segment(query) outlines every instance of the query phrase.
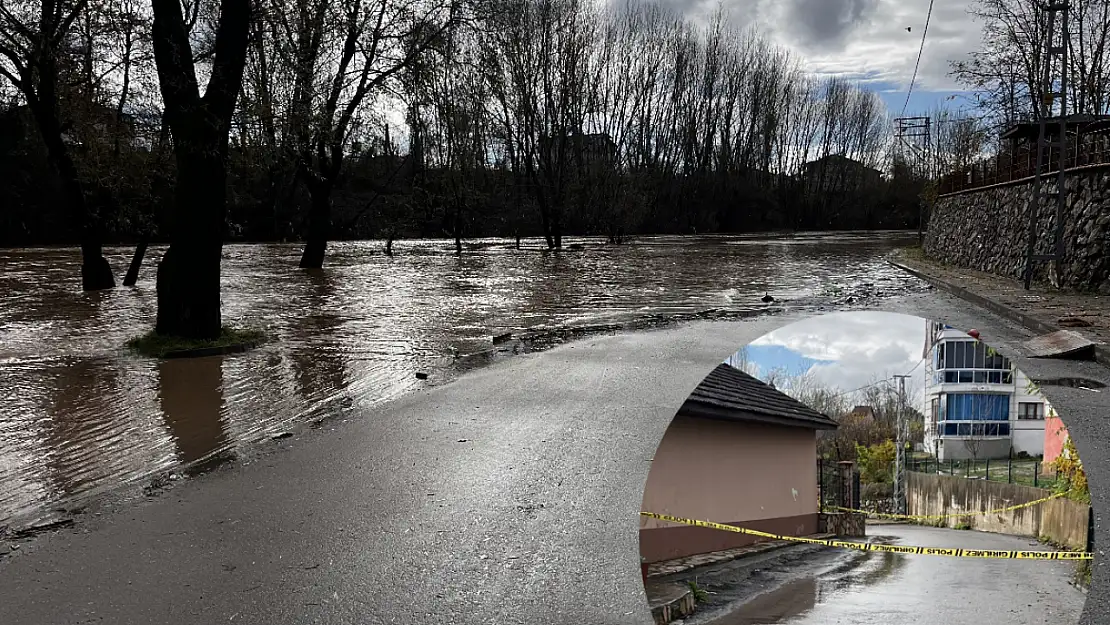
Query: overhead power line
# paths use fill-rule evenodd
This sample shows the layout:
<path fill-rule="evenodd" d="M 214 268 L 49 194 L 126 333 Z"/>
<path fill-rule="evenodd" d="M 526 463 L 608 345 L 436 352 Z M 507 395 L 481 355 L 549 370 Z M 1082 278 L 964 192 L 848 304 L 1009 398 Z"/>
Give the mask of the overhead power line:
<path fill-rule="evenodd" d="M 919 51 L 910 84 L 908 89 L 905 103 L 901 112 L 901 116 L 905 115 L 916 79 L 924 48 L 926 36 L 931 18 L 931 14 L 933 7 L 933 0 L 930 0 L 929 6 L 926 19 Z"/>
<path fill-rule="evenodd" d="M 913 372 L 926 360 L 922 359 L 912 368 L 906 374 L 896 375 L 875 381 L 855 389 L 840 392 L 832 396 L 833 398 L 844 396 L 882 384 L 890 384 L 896 379 L 910 377 Z"/>

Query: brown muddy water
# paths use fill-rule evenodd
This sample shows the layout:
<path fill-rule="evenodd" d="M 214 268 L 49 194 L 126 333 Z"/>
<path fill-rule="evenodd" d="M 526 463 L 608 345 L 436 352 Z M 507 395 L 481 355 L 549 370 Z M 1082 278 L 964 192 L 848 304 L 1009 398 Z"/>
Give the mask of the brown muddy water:
<path fill-rule="evenodd" d="M 915 242 L 907 233 L 809 234 L 780 240 L 763 237 L 658 237 L 616 247 L 579 239 L 585 249 L 548 253 L 531 240 L 520 251 L 504 240 L 476 241 L 457 258 L 450 241 L 398 241 L 393 258 L 381 253 L 381 242 L 347 242 L 330 245 L 326 268 L 312 273 L 297 269 L 300 244 L 228 245 L 223 252 L 223 307 L 225 323 L 266 327 L 275 339 L 257 350 L 225 357 L 162 361 L 133 356 L 123 347 L 127 339 L 149 330 L 155 317 L 154 269 L 164 248 L 151 248 L 137 287 L 90 293 L 80 292 L 78 250 L 53 248 L 0 250 L 0 526 L 22 527 L 75 500 L 216 459 L 234 459 L 254 443 L 338 413 L 374 419 L 373 405 L 423 385 L 445 381 L 463 369 L 530 347 L 516 340 L 494 346 L 491 337 L 507 333 L 547 336 L 636 322 L 702 314 L 748 314 L 769 309 L 759 299 L 768 292 L 778 300 L 770 307 L 819 308 L 901 294 L 925 286 L 884 263 L 891 249 Z M 120 281 L 130 259 L 130 247 L 105 251 Z M 417 380 L 416 372 L 431 373 L 428 381 Z"/>

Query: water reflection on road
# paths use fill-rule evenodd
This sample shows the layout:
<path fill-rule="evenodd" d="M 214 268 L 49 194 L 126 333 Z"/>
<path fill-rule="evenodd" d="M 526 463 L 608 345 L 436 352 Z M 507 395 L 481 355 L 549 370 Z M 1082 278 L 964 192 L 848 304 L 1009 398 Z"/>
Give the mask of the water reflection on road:
<path fill-rule="evenodd" d="M 772 590 L 739 604 L 723 615 L 692 620 L 702 625 L 823 625 L 837 623 L 859 625 L 930 625 L 941 623 L 956 625 L 1030 625 L 1046 623 L 1065 625 L 1077 623 L 1085 599 L 1083 594 L 1067 582 L 1074 573 L 1074 562 L 1015 560 L 987 560 L 877 553 L 854 554 L 841 565 L 815 574 L 801 574 Z M 904 525 L 880 525 L 867 528 L 881 542 L 917 546 L 999 550 L 1044 549 L 1032 540 L 998 534 Z M 776 572 L 787 577 L 791 573 L 784 568 Z"/>
<path fill-rule="evenodd" d="M 884 254 L 913 240 L 912 235 L 839 234 L 772 240 L 750 237 L 652 237 L 627 246 L 590 245 L 581 251 L 543 252 L 535 246 L 518 251 L 504 241 L 477 241 L 459 258 L 444 240 L 396 243 L 394 258 L 382 255 L 380 242 L 337 243 L 329 249 L 328 267 L 318 272 L 297 270 L 298 245 L 227 245 L 223 267 L 223 304 L 226 323 L 267 326 L 277 340 L 261 349 L 235 356 L 160 362 L 129 355 L 121 345 L 150 328 L 155 314 L 154 265 L 164 248 L 152 248 L 138 287 L 81 294 L 77 250 L 49 248 L 0 251 L 0 525 L 19 522 L 68 500 L 183 465 L 239 453 L 243 445 L 344 410 L 372 419 L 369 407 L 420 385 L 416 371 L 431 371 L 433 383 L 458 371 L 458 355 L 491 350 L 493 334 L 578 327 L 714 309 L 737 311 L 762 309 L 759 298 L 767 291 L 789 306 L 815 307 L 842 302 L 848 295 L 865 291 L 881 297 L 921 288 L 921 284 L 885 265 Z M 126 269 L 131 249 L 106 250 L 117 273 Z"/>

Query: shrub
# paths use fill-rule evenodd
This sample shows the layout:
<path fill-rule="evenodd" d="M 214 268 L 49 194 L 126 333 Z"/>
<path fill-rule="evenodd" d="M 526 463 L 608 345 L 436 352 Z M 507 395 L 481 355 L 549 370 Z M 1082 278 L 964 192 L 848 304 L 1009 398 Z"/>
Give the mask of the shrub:
<path fill-rule="evenodd" d="M 1085 503 L 1090 503 L 1090 494 L 1086 475 L 1077 451 L 1071 438 L 1067 437 L 1062 453 L 1054 460 L 1052 464 L 1057 473 L 1056 490 L 1070 499 Z"/>
<path fill-rule="evenodd" d="M 859 466 L 861 482 L 865 484 L 884 483 L 889 483 L 893 481 L 893 466 L 896 454 L 895 444 L 891 439 L 886 441 L 866 447 L 856 444 L 856 453 Z"/>
<path fill-rule="evenodd" d="M 877 482 L 875 483 L 867 483 L 861 485 L 861 499 L 865 501 L 875 501 L 893 498 L 893 484 L 889 482 Z"/>

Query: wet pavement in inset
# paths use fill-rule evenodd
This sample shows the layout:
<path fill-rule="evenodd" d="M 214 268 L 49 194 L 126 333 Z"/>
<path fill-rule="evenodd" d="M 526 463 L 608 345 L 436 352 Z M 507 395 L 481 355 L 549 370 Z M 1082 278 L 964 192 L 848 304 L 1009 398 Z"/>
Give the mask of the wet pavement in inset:
<path fill-rule="evenodd" d="M 751 574 L 733 575 L 731 580 L 716 577 L 722 599 L 687 621 L 688 625 L 930 625 L 940 623 L 955 625 L 1065 625 L 1078 622 L 1086 597 L 1069 582 L 1075 571 L 1075 562 L 1020 560 L 1000 560 L 826 550 L 807 556 L 787 558 Z M 1044 550 L 1036 541 L 1005 535 L 906 525 L 880 525 L 867 527 L 873 541 L 903 545 L 1001 550 Z"/>
<path fill-rule="evenodd" d="M 156 309 L 153 272 L 164 247 L 151 247 L 138 287 L 82 294 L 77 250 L 53 248 L 0 250 L 0 525 L 19 526 L 90 495 L 128 483 L 140 483 L 184 467 L 242 456 L 250 445 L 338 414 L 373 418 L 373 405 L 424 385 L 443 383 L 467 368 L 543 345 L 543 340 L 493 345 L 492 336 L 507 333 L 552 337 L 646 319 L 663 320 L 684 315 L 757 313 L 770 309 L 758 299 L 768 292 L 778 299 L 770 308 L 813 309 L 843 304 L 849 296 L 861 306 L 873 299 L 924 289 L 924 284 L 886 264 L 885 255 L 915 238 L 904 234 L 821 234 L 774 240 L 755 237 L 663 237 L 642 239 L 628 246 L 603 246 L 587 240 L 585 250 L 550 253 L 533 246 L 519 251 L 506 241 L 477 241 L 459 258 L 446 240 L 395 243 L 395 257 L 383 255 L 379 241 L 332 244 L 324 270 L 308 272 L 296 268 L 300 245 L 226 245 L 223 268 L 223 308 L 225 323 L 265 327 L 275 340 L 259 349 L 233 356 L 159 362 L 127 353 L 124 342 L 152 328 Z M 105 250 L 119 279 L 128 264 L 131 248 Z M 431 374 L 426 382 L 416 378 L 417 371 Z"/>

